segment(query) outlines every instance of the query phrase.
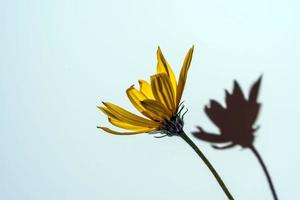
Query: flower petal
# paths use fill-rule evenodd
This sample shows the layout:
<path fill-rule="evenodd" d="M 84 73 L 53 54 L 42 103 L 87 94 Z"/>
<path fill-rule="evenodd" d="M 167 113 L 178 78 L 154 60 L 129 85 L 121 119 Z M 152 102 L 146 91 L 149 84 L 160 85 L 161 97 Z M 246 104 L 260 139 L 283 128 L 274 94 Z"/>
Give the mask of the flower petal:
<path fill-rule="evenodd" d="M 124 122 L 116 119 L 112 118 L 109 117 L 108 119 L 110 123 L 117 127 L 129 130 L 133 130 L 135 131 L 140 130 L 144 130 L 145 128 L 146 127 L 135 126 Z"/>
<path fill-rule="evenodd" d="M 117 119 L 117 117 L 116 116 L 111 113 L 113 112 L 109 112 L 111 111 L 105 107 L 101 106 L 98 106 L 99 109 L 106 115 L 111 118 L 113 118 Z"/>
<path fill-rule="evenodd" d="M 151 85 L 153 94 L 156 100 L 160 102 L 174 114 L 176 110 L 175 103 L 175 98 L 174 91 L 169 78 L 167 74 L 165 73 L 161 73 L 159 74 L 158 74 L 151 76 Z"/>
<path fill-rule="evenodd" d="M 145 95 L 144 94 L 140 92 L 132 86 L 126 90 L 127 95 L 131 102 L 137 110 L 147 117 L 153 120 L 157 120 L 160 121 L 161 119 L 160 117 L 151 112 L 150 112 L 146 109 L 144 107 L 141 103 L 141 101 L 147 99 Z"/>
<path fill-rule="evenodd" d="M 172 113 L 162 104 L 159 101 L 147 99 L 141 102 L 141 104 L 148 110 L 165 120 L 168 120 L 172 117 Z"/>
<path fill-rule="evenodd" d="M 141 104 L 140 101 L 142 101 L 146 99 L 145 95 L 144 95 L 135 89 L 134 86 L 132 86 L 126 90 L 126 93 L 128 97 L 131 102 L 139 112 L 143 112 L 145 110 Z"/>
<path fill-rule="evenodd" d="M 178 84 L 176 95 L 176 106 L 177 108 L 180 103 L 184 88 L 187 77 L 187 74 L 191 63 L 194 47 L 193 47 L 191 48 L 190 48 L 184 60 L 180 74 Z"/>
<path fill-rule="evenodd" d="M 168 63 L 163 55 L 161 50 L 159 46 L 157 52 L 157 73 L 166 73 L 168 75 L 172 85 L 174 91 L 174 95 L 176 93 L 177 83 L 176 78 L 173 71 L 171 67 Z"/>
<path fill-rule="evenodd" d="M 152 121 L 141 117 L 130 112 L 116 105 L 111 103 L 103 102 L 103 103 L 112 114 L 114 116 L 119 120 L 132 125 L 139 126 L 147 128 L 155 128 L 159 126 L 160 124 L 157 122 Z"/>
<path fill-rule="evenodd" d="M 140 92 L 146 96 L 148 100 L 149 99 L 154 99 L 154 97 L 152 91 L 151 86 L 147 81 L 143 80 L 139 80 L 140 90 Z"/>
<path fill-rule="evenodd" d="M 150 132 L 156 130 L 154 129 L 149 129 L 149 128 L 147 129 L 135 131 L 129 132 L 120 132 L 112 130 L 106 127 L 96 127 L 99 128 L 106 132 L 117 135 L 134 135 L 144 133 Z"/>

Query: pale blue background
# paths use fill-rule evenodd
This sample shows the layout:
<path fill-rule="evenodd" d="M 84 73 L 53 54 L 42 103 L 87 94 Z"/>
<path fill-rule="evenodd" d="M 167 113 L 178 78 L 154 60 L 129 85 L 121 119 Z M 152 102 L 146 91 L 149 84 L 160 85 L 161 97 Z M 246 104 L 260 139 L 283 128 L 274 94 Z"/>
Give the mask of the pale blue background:
<path fill-rule="evenodd" d="M 260 74 L 264 73 L 260 99 L 264 103 L 258 122 L 261 126 L 255 145 L 262 154 L 273 178 L 280 199 L 299 199 L 300 171 L 299 151 L 300 133 L 299 128 L 300 98 L 299 84 L 300 26 L 299 1 L 256 0 L 252 1 L 229 0 L 225 1 L 206 1 L 202 0 L 168 1 L 154 0 L 98 1 L 53 0 L 49 1 L 25 0 L 0 1 L 0 193 L 0 199 L 7 200 L 140 200 L 226 199 L 214 178 L 192 150 L 179 137 L 156 139 L 146 134 L 135 136 L 123 137 L 106 134 L 97 129 L 97 125 L 108 125 L 105 116 L 95 108 L 102 100 L 111 101 L 134 111 L 125 95 L 125 89 L 142 78 L 146 78 L 155 72 L 157 46 L 159 44 L 178 75 L 183 58 L 189 47 L 195 45 L 194 56 L 183 99 L 189 111 L 186 117 L 185 131 L 192 131 L 197 123 L 211 130 L 217 130 L 203 113 L 203 106 L 212 98 L 223 102 L 225 88 L 232 90 L 232 80 L 236 77 L 247 92 L 250 85 Z M 238 147 L 225 151 L 215 151 L 207 143 L 196 141 L 217 169 L 236 198 L 244 200 L 261 199 L 272 199 L 266 180 L 257 161 L 251 153 Z"/>

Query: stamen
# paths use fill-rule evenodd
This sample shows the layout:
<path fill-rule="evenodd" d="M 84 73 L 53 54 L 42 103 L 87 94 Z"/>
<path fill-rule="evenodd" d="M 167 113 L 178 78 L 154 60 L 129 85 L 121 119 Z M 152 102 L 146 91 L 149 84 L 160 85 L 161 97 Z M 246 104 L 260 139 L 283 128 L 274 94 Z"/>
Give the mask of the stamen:
<path fill-rule="evenodd" d="M 177 113 L 179 116 L 184 108 L 184 105 L 180 106 L 182 105 L 179 106 L 180 110 L 177 112 Z M 180 107 L 181 107 L 182 108 L 180 108 Z"/>
<path fill-rule="evenodd" d="M 186 110 L 182 116 L 182 118 L 183 120 L 185 115 L 188 111 L 188 110 L 186 107 Z"/>

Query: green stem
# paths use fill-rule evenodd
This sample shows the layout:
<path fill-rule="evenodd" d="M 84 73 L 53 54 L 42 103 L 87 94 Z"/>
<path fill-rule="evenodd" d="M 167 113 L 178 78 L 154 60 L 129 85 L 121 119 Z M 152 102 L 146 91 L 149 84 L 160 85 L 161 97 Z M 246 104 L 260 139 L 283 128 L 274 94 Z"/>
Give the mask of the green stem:
<path fill-rule="evenodd" d="M 221 178 L 218 174 L 217 172 L 209 161 L 201 151 L 187 135 L 182 131 L 180 134 L 181 138 L 187 142 L 199 156 L 209 169 L 214 176 L 220 186 L 225 193 L 227 197 L 229 200 L 233 200 L 234 199 L 229 191 Z"/>

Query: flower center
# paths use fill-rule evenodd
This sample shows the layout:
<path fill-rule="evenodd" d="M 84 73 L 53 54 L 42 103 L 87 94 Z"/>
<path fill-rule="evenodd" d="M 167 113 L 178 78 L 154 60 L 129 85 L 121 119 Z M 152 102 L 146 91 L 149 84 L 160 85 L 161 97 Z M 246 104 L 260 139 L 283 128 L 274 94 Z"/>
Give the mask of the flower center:
<path fill-rule="evenodd" d="M 178 136 L 183 132 L 183 128 L 184 124 L 183 117 L 185 115 L 182 115 L 181 117 L 180 112 L 179 112 L 172 116 L 170 120 L 165 121 L 160 131 L 161 131 L 162 134 L 166 134 L 168 136 Z"/>

